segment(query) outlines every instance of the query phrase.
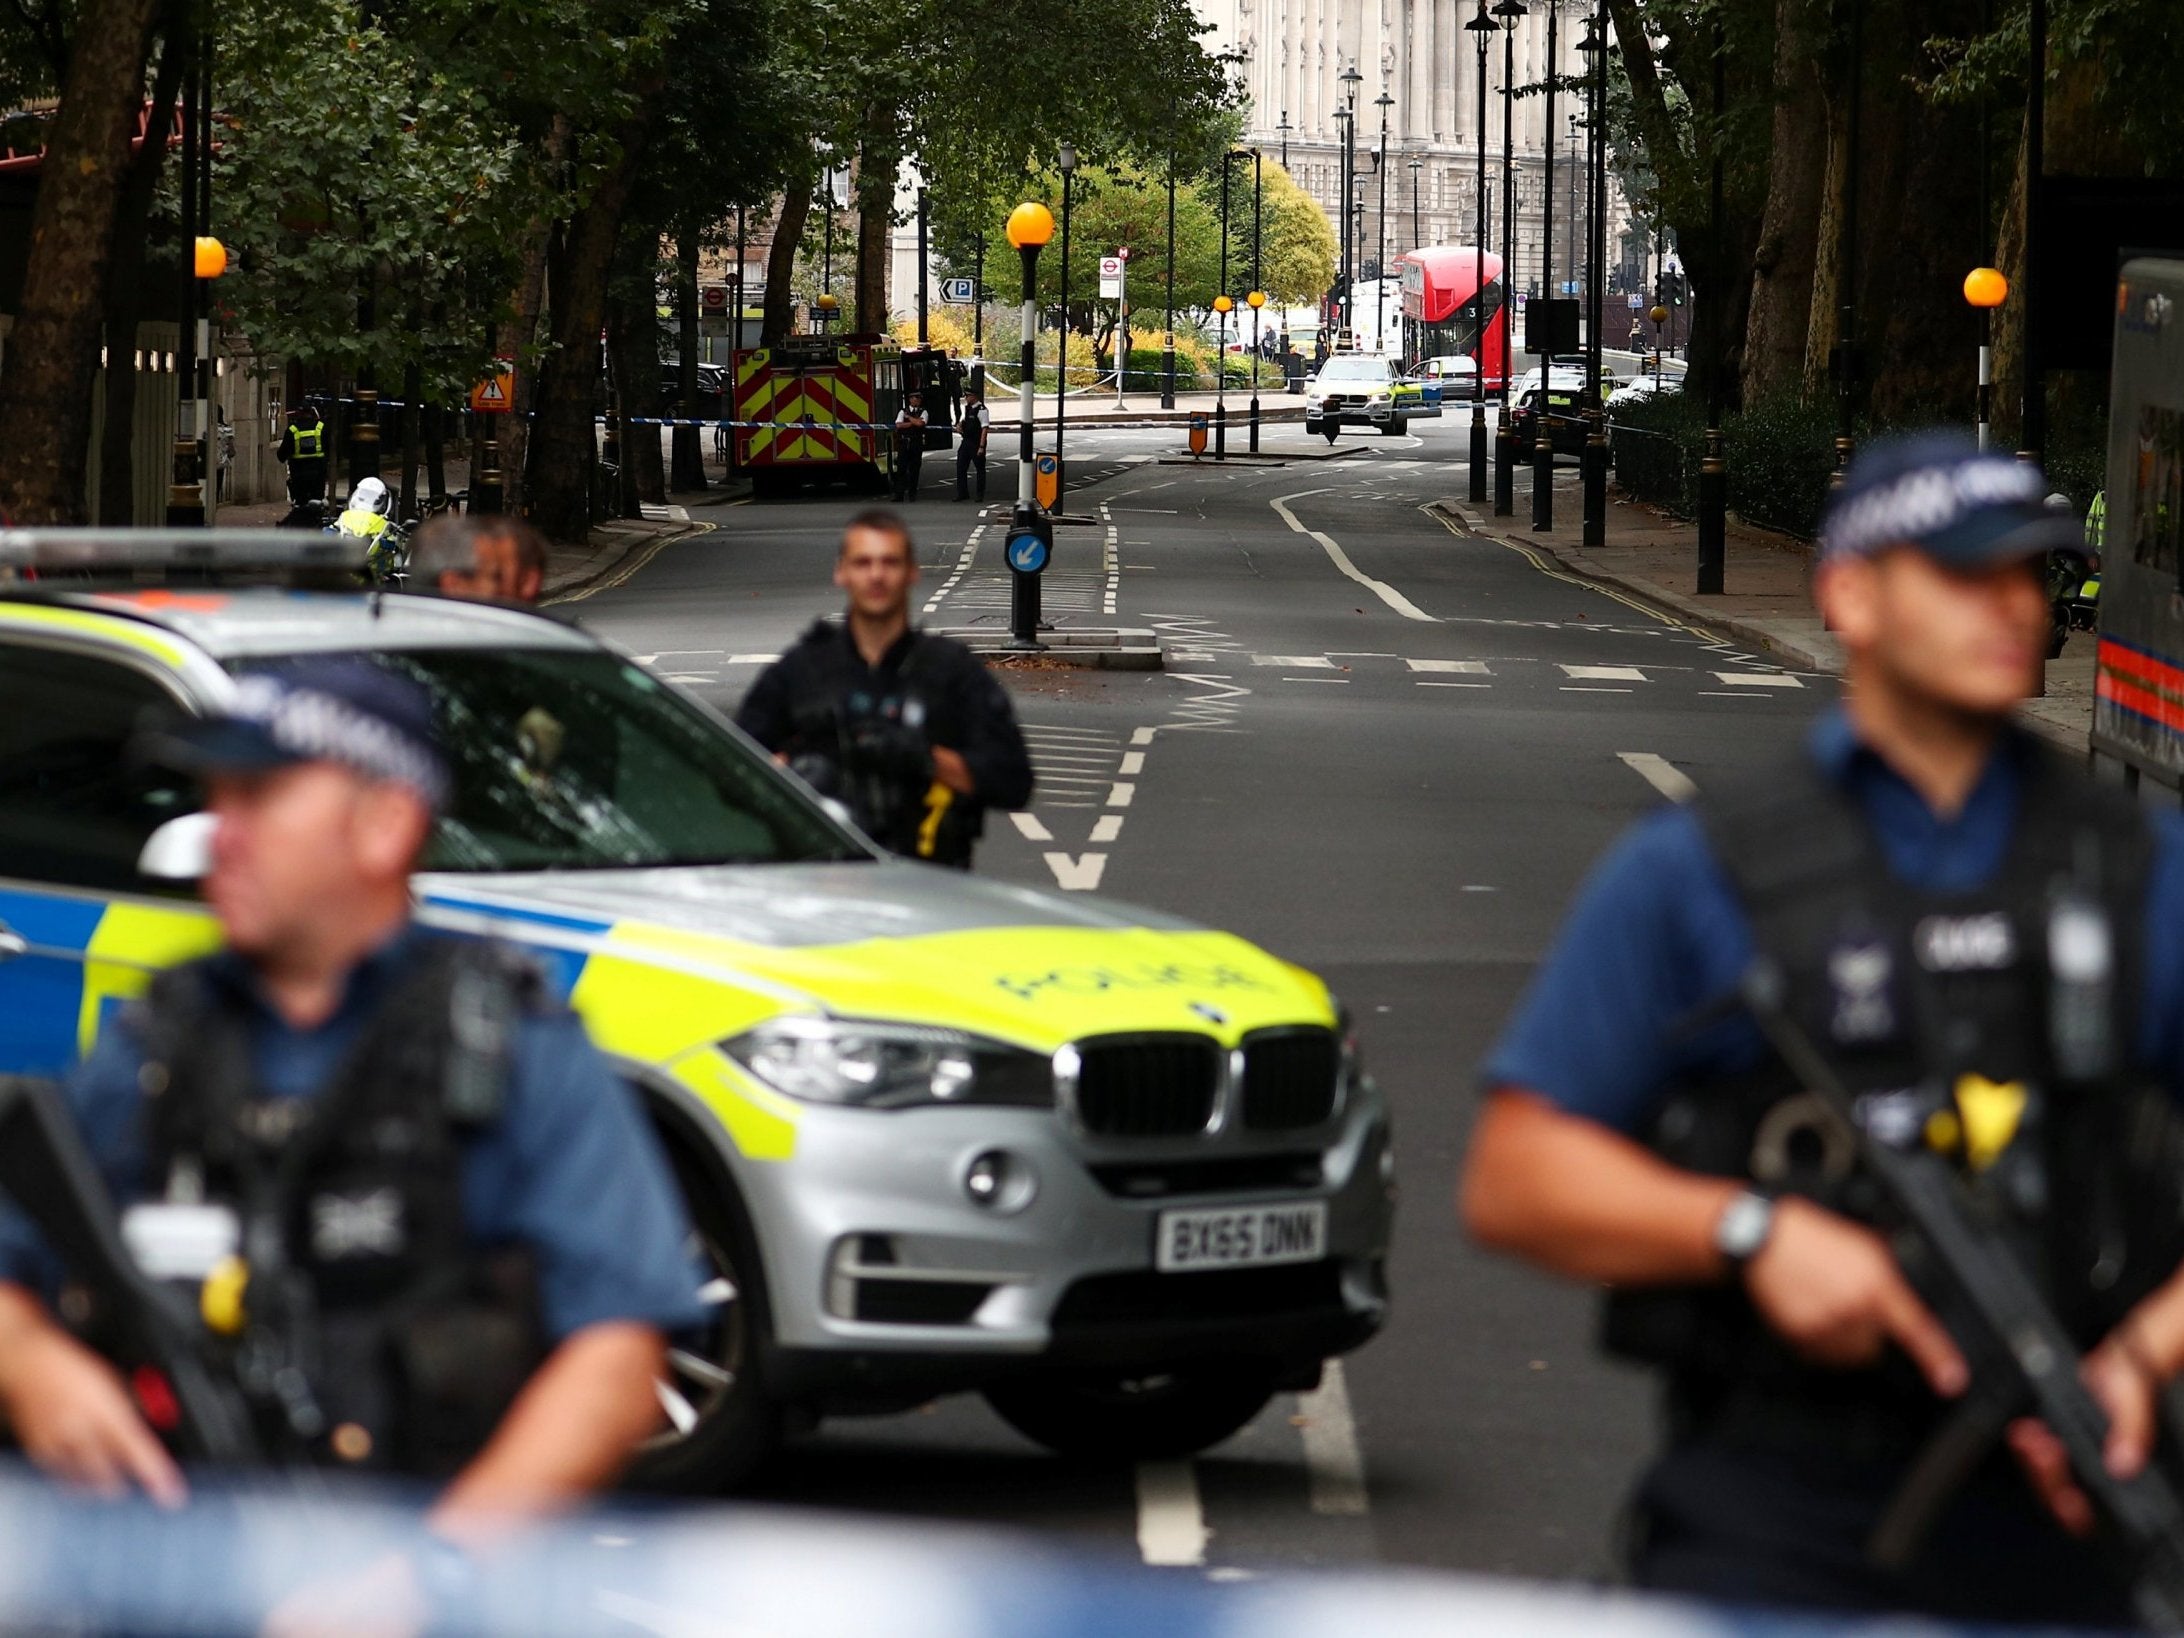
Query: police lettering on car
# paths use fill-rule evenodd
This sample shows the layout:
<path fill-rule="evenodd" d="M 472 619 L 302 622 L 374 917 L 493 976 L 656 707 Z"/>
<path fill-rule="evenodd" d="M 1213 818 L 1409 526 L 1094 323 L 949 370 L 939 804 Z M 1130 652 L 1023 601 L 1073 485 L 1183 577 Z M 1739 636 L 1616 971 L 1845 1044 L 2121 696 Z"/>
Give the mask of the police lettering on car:
<path fill-rule="evenodd" d="M 1482 1075 L 1486 1099 L 1462 1183 L 1461 1209 L 1478 1239 L 1609 1289 L 1605 1345 L 1662 1371 L 1667 1385 L 1665 1443 L 1635 1497 L 1631 1571 L 1642 1585 L 1746 1602 L 2058 1624 L 2121 1625 L 2131 1614 L 2125 1577 L 2086 1539 L 2095 1517 L 2053 1431 L 2026 1419 L 1965 1447 L 1952 1407 L 1976 1384 L 1930 1265 L 1898 1263 L 1898 1202 L 1878 1187 L 1861 1143 L 1940 1158 L 2069 1333 L 2110 1427 L 2105 1465 L 2124 1476 L 2149 1460 L 2158 1390 L 2184 1365 L 2183 1164 L 2175 1100 L 2184 1089 L 2184 830 L 2050 757 L 2011 718 L 2036 683 L 2047 628 L 2041 559 L 2073 526 L 2043 508 L 2038 470 L 1937 433 L 1861 451 L 1828 515 L 1815 594 L 1845 650 L 1848 692 L 1789 757 L 1640 822 L 1599 865 Z M 1831 1089 L 1819 1097 L 1765 1043 L 1807 1042 Z"/>
<path fill-rule="evenodd" d="M 843 622 L 821 621 L 757 679 L 736 715 L 738 725 L 821 792 L 846 804 L 862 830 L 893 853 L 967 869 L 987 808 L 1016 809 L 1029 803 L 1033 778 L 1029 754 L 1006 693 L 963 644 L 912 628 L 908 601 L 919 572 L 907 524 L 889 510 L 860 513 L 845 529 L 833 578 L 849 599 Z"/>
<path fill-rule="evenodd" d="M 459 1544 L 488 1517 L 539 1511 L 609 1482 L 656 1424 L 665 1333 L 704 1322 L 679 1199 L 648 1127 L 572 1014 L 548 998 L 527 958 L 485 941 L 433 934 L 412 925 L 409 876 L 453 778 L 421 686 L 360 657 L 302 658 L 242 677 L 230 712 L 155 734 L 144 754 L 202 779 L 212 826 L 204 893 L 226 939 L 222 953 L 168 970 L 111 1021 L 66 1087 L 69 1110 L 122 1213 L 122 1236 L 146 1274 L 183 1286 L 213 1368 L 232 1374 L 262 1449 L 279 1462 L 388 1470 L 449 1481 L 434 1526 Z M 54 1317 L 58 1265 L 13 1211 L 0 1215 L 0 1406 L 30 1459 L 69 1481 L 178 1499 L 185 1481 L 114 1369 Z"/>

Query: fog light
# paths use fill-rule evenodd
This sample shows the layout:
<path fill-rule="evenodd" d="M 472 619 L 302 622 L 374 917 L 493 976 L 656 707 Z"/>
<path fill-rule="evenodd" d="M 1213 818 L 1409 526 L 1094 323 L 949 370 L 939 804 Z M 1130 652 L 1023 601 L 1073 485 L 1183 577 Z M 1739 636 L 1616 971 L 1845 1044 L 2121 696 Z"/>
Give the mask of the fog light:
<path fill-rule="evenodd" d="M 1013 1214 L 1028 1205 L 1036 1193 L 1036 1177 L 1028 1163 L 1005 1151 L 991 1150 L 979 1153 L 970 1160 L 963 1173 L 963 1186 L 969 1199 L 980 1208 Z"/>

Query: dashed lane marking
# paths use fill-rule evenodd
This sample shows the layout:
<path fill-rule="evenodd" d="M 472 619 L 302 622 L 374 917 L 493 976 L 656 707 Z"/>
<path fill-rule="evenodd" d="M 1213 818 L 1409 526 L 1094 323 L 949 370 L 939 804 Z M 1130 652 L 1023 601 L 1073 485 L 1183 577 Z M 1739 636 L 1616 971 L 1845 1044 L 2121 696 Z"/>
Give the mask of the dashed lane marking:
<path fill-rule="evenodd" d="M 1324 655 L 1268 655 L 1254 654 L 1251 658 L 1254 666 L 1293 669 L 1336 669 L 1334 659 Z"/>
<path fill-rule="evenodd" d="M 1647 680 L 1644 672 L 1637 667 L 1625 666 L 1564 664 L 1558 666 L 1572 681 L 1618 682 L 1642 682 Z"/>
<path fill-rule="evenodd" d="M 1413 672 L 1439 674 L 1490 675 L 1488 662 L 1475 660 L 1407 659 L 1405 664 Z"/>
<path fill-rule="evenodd" d="M 1349 579 L 1365 587 L 1395 612 L 1406 618 L 1426 623 L 1435 623 L 1435 618 L 1420 609 L 1397 589 L 1360 571 L 1339 544 L 1330 535 L 1309 528 L 1296 517 L 1287 503 L 1330 492 L 1324 488 L 1272 499 L 1269 503 L 1292 531 L 1306 535 L 1318 543 L 1336 568 Z"/>
<path fill-rule="evenodd" d="M 1089 838 L 1093 844 L 1111 844 L 1119 840 L 1125 819 L 1118 814 L 1103 814 L 1095 824 Z"/>
<path fill-rule="evenodd" d="M 1010 812 L 1010 818 L 1021 835 L 1027 840 L 1033 842 L 1048 842 L 1054 839 L 1051 832 L 1033 813 L 1022 811 Z"/>
<path fill-rule="evenodd" d="M 1186 1460 L 1140 1462 L 1136 1470 L 1137 1538 L 1142 1560 L 1150 1566 L 1202 1566 L 1208 1537 L 1194 1464 Z"/>
<path fill-rule="evenodd" d="M 1312 1512 L 1325 1516 L 1362 1516 L 1370 1510 L 1363 1460 L 1341 1360 L 1327 1360 L 1319 1388 L 1299 1397 L 1298 1406 Z"/>
<path fill-rule="evenodd" d="M 1619 759 L 1648 781 L 1660 794 L 1674 802 L 1687 802 L 1697 794 L 1697 787 L 1689 777 L 1659 754 L 1647 752 L 1619 752 Z"/>
<path fill-rule="evenodd" d="M 1803 684 L 1797 676 L 1780 673 L 1715 672 L 1713 675 L 1726 685 L 1737 687 L 1766 688 L 1802 688 Z"/>

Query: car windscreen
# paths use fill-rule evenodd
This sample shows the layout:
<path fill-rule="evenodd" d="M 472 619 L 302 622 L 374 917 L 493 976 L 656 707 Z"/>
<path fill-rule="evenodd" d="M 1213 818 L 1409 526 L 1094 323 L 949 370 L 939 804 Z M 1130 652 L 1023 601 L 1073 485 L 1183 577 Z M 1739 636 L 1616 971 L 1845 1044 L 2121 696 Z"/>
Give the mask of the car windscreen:
<path fill-rule="evenodd" d="M 1317 379 L 1322 382 L 1385 382 L 1388 378 L 1387 365 L 1379 359 L 1336 359 L 1323 366 Z"/>
<path fill-rule="evenodd" d="M 853 836 L 826 817 L 774 764 L 639 666 L 602 650 L 461 648 L 388 650 L 367 657 L 426 688 L 452 776 L 452 794 L 422 863 L 429 871 L 486 872 L 772 863 L 870 858 Z M 249 661 L 250 670 L 278 668 L 284 661 Z"/>

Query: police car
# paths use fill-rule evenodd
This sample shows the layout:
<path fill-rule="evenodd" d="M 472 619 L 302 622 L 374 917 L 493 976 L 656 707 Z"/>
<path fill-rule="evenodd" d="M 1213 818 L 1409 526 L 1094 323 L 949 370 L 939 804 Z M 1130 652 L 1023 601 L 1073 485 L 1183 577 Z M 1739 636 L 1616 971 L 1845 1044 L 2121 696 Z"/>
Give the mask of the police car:
<path fill-rule="evenodd" d="M 1320 435 L 1329 419 L 1351 424 L 1371 424 L 1388 436 L 1402 433 L 1410 420 L 1436 418 L 1441 414 L 1439 393 L 1430 394 L 1424 382 L 1405 378 L 1399 360 L 1387 355 L 1337 354 L 1327 360 L 1307 388 L 1305 398 L 1305 430 L 1308 435 Z"/>
<path fill-rule="evenodd" d="M 431 599 L 259 587 L 57 583 L 0 586 L 0 1072 L 61 1073 L 154 970 L 211 947 L 216 931 L 188 885 L 147 873 L 191 824 L 191 788 L 127 754 L 147 715 L 219 712 L 247 673 L 304 653 L 354 652 L 421 682 L 434 697 L 457 787 L 416 886 L 424 922 L 519 942 L 542 962 L 650 1111 L 690 1204 L 711 1325 L 676 1340 L 660 1395 L 670 1425 L 645 1453 L 641 1476 L 657 1483 L 719 1484 L 748 1468 L 786 1419 L 905 1408 L 941 1392 L 980 1389 L 1015 1427 L 1061 1452 L 1181 1454 L 1233 1433 L 1279 1389 L 1309 1386 L 1325 1358 L 1362 1344 L 1383 1322 L 1393 1176 L 1387 1112 L 1323 983 L 1232 935 L 1095 898 L 1058 896 L 887 858 L 708 708 L 577 629 L 517 610 Z M 40 548 L 0 532 L 0 567 Z"/>

